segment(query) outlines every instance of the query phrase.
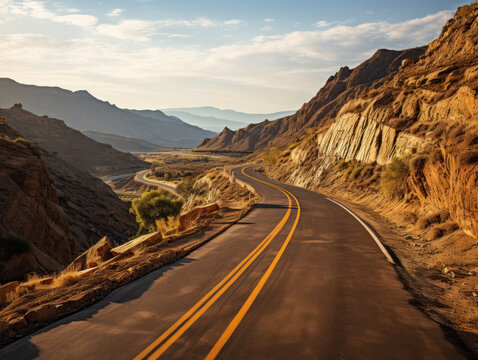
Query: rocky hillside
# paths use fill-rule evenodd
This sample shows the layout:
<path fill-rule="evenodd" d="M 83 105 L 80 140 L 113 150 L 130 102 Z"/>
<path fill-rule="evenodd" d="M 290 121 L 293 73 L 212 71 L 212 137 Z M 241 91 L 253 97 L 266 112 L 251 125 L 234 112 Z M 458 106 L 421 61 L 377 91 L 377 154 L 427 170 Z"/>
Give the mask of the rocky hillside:
<path fill-rule="evenodd" d="M 478 26 L 478 2 L 458 9 L 453 19 L 447 22 L 439 38 L 430 43 L 423 55 L 401 60 L 398 70 L 347 97 L 335 115 L 285 150 L 269 150 L 265 158 L 269 163 L 269 175 L 289 183 L 321 192 L 362 207 L 374 214 L 370 221 L 382 217 L 398 232 L 389 244 L 411 276 L 407 281 L 408 286 L 415 289 L 423 307 L 435 318 L 458 329 L 464 340 L 477 352 L 478 316 L 477 310 L 478 282 L 478 138 Z M 305 122 L 314 121 L 314 116 L 304 118 Z"/>
<path fill-rule="evenodd" d="M 21 105 L 19 104 L 8 109 L 0 109 L 0 117 L 5 119 L 11 127 L 18 131 L 27 139 L 37 144 L 42 148 L 50 152 L 58 155 L 58 157 L 89 173 L 97 176 L 129 173 L 143 169 L 148 167 L 148 164 L 133 155 L 116 150 L 110 145 L 99 143 L 82 134 L 82 133 L 69 127 L 62 121 L 44 116 L 40 117 L 23 109 Z"/>
<path fill-rule="evenodd" d="M 322 172 L 339 159 L 386 165 L 396 158 L 410 161 L 410 184 L 418 198 L 424 203 L 432 205 L 438 209 L 445 208 L 449 209 L 452 217 L 466 232 L 478 238 L 478 218 L 474 213 L 478 208 L 477 186 L 478 162 L 478 102 L 477 98 L 478 82 L 478 3 L 460 9 L 455 17 L 446 24 L 439 39 L 432 42 L 424 55 L 419 58 L 404 60 L 397 73 L 351 99 L 341 107 L 337 115 L 330 124 L 323 124 L 317 132 L 291 151 L 287 161 L 295 170 L 290 176 L 296 183 L 304 181 L 303 186 L 320 181 Z M 302 171 L 299 164 L 311 162 L 311 155 L 315 158 L 316 168 L 305 177 L 297 175 Z"/>
<path fill-rule="evenodd" d="M 170 147 L 195 147 L 206 137 L 216 136 L 216 134 L 188 124 L 174 117 L 170 117 L 158 111 L 153 112 L 155 116 L 143 116 L 128 110 L 119 108 L 105 101 L 99 100 L 86 91 L 78 91 L 74 92 L 56 87 L 45 87 L 21 84 L 10 79 L 2 78 L 0 82 L 0 107 L 8 108 L 17 103 L 22 103 L 25 109 L 39 115 L 47 115 L 51 117 L 64 120 L 67 126 L 80 130 L 89 130 L 145 140 L 161 146 Z"/>
<path fill-rule="evenodd" d="M 126 240 L 128 236 L 134 235 L 137 225 L 128 211 L 128 206 L 117 198 L 110 188 L 100 180 L 73 166 L 29 141 L 22 138 L 20 134 L 8 126 L 5 121 L 0 120 L 0 282 L 23 278 L 29 272 L 47 273 L 57 271 L 100 238 L 105 235 L 119 242 Z"/>
<path fill-rule="evenodd" d="M 377 82 L 398 70 L 402 61 L 407 58 L 416 58 L 424 53 L 425 47 L 398 51 L 380 49 L 372 57 L 354 69 L 346 67 L 341 68 L 339 72 L 329 78 L 327 82 L 319 92 L 295 114 L 273 121 L 266 120 L 257 124 L 251 124 L 244 128 L 234 131 L 225 128 L 218 136 L 212 139 L 206 139 L 197 147 L 201 150 L 215 150 L 248 151 L 260 150 L 273 145 L 283 145 L 297 137 L 306 129 L 316 127 L 325 122 L 334 118 L 341 107 L 349 100 L 358 96 L 372 86 L 378 86 Z"/>

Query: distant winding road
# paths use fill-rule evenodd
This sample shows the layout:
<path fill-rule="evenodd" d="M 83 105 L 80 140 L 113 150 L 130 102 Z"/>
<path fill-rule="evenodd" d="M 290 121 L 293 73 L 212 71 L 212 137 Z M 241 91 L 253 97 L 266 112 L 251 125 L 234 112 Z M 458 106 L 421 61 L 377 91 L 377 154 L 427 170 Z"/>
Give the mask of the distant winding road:
<path fill-rule="evenodd" d="M 146 174 L 151 170 L 144 170 L 137 173 L 136 172 L 135 179 L 136 181 L 144 183 L 144 184 L 157 186 L 174 194 L 180 196 L 176 190 L 175 186 L 165 184 L 159 181 L 153 180 L 155 179 L 150 179 L 146 178 Z"/>
<path fill-rule="evenodd" d="M 246 217 L 223 233 L 185 258 L 151 273 L 116 290 L 93 306 L 60 320 L 29 336 L 22 338 L 0 350 L 0 359 L 215 359 L 406 359 L 461 359 L 472 358 L 453 336 L 415 307 L 413 298 L 400 281 L 394 269 L 363 225 L 345 209 L 319 194 L 270 180 L 248 168 L 234 170 L 235 176 L 255 187 L 264 198 Z"/>

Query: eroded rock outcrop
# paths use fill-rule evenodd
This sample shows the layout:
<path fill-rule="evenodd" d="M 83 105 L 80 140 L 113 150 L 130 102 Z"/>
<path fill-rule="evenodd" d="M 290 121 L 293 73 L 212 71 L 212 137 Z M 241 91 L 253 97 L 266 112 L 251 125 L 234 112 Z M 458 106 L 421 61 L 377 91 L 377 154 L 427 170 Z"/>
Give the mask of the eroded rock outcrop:
<path fill-rule="evenodd" d="M 281 165 L 284 174 L 282 179 L 297 185 L 318 188 L 325 173 L 340 159 L 385 165 L 395 158 L 400 158 L 407 162 L 412 162 L 410 182 L 423 207 L 431 206 L 437 210 L 446 209 L 460 228 L 473 237 L 478 238 L 478 216 L 476 218 L 478 190 L 478 71 L 478 2 L 459 9 L 454 18 L 447 23 L 438 39 L 432 42 L 422 57 L 404 60 L 396 73 L 376 82 L 374 86 L 348 100 L 340 109 L 331 124 L 324 124 L 292 151 L 288 157 Z"/>
<path fill-rule="evenodd" d="M 206 140 L 197 149 L 205 150 L 254 151 L 277 145 L 283 145 L 298 137 L 306 129 L 318 126 L 334 118 L 345 103 L 361 94 L 372 86 L 376 86 L 376 82 L 398 71 L 404 59 L 416 58 L 425 52 L 425 47 L 399 51 L 380 49 L 369 59 L 352 70 L 347 67 L 341 68 L 338 73 L 330 77 L 322 89 L 294 115 L 272 121 L 267 120 L 258 124 L 251 124 L 245 128 L 233 131 L 226 129 L 215 138 Z"/>
<path fill-rule="evenodd" d="M 38 155 L 37 151 L 32 144 L 15 142 L 8 139 L 9 135 L 17 135 L 10 130 L 2 132 L 5 137 L 0 139 L 0 183 L 2 184 L 0 194 L 0 282 L 21 278 L 26 273 L 40 269 L 44 271 L 55 271 L 72 259 L 76 247 L 70 237 L 70 228 L 64 211 L 60 205 L 57 192 L 50 180 L 47 168 Z M 8 128 L 3 124 L 4 130 Z"/>

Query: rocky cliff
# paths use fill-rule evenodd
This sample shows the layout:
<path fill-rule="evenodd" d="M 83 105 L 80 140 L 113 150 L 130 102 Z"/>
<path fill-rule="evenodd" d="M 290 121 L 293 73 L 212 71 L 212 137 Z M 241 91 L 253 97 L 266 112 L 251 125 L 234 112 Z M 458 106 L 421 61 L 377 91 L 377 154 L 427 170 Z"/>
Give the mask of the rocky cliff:
<path fill-rule="evenodd" d="M 11 137 L 18 138 L 17 133 L 2 121 L 0 125 L 0 186 L 0 282 L 22 277 L 26 273 L 34 271 L 56 271 L 60 269 L 61 265 L 69 262 L 74 255 L 75 245 L 70 236 L 70 229 L 66 215 L 59 203 L 58 194 L 49 177 L 47 167 L 40 159 L 38 150 L 28 143 L 10 141 Z"/>
<path fill-rule="evenodd" d="M 357 95 L 342 106 L 331 124 L 322 124 L 321 128 L 299 146 L 292 150 L 285 164 L 294 170 L 289 174 L 290 181 L 302 185 L 319 184 L 325 171 L 339 159 L 384 165 L 396 158 L 406 159 L 411 165 L 410 184 L 423 205 L 430 205 L 438 209 L 449 209 L 451 216 L 466 233 L 478 238 L 478 218 L 476 214 L 478 207 L 478 102 L 477 98 L 478 82 L 478 3 L 460 9 L 454 18 L 447 23 L 438 39 L 432 42 L 424 55 L 418 58 L 403 60 L 398 72 L 377 84 L 372 88 Z M 313 171 L 310 166 L 311 155 L 317 160 Z"/>
<path fill-rule="evenodd" d="M 478 2 L 458 9 L 453 19 L 448 21 L 439 38 L 430 43 L 423 55 L 402 60 L 397 71 L 386 76 L 348 97 L 329 121 L 323 121 L 298 142 L 281 151 L 269 150 L 263 159 L 269 163 L 267 170 L 269 175 L 288 183 L 318 191 L 347 203 L 368 219 L 381 233 L 400 260 L 398 271 L 407 270 L 403 280 L 416 296 L 418 303 L 432 317 L 455 328 L 465 342 L 477 353 L 478 315 L 476 311 L 478 282 L 478 142 L 478 24 Z"/>
<path fill-rule="evenodd" d="M 135 233 L 137 227 L 133 217 L 128 212 L 128 206 L 116 197 L 110 188 L 100 180 L 77 168 L 44 150 L 28 140 L 24 139 L 2 119 L 0 125 L 0 282 L 22 278 L 30 272 L 47 273 L 58 271 L 75 257 L 105 235 L 118 242 L 122 242 Z"/>
<path fill-rule="evenodd" d="M 425 47 L 398 51 L 382 49 L 377 51 L 370 59 L 353 69 L 346 67 L 341 68 L 339 72 L 329 78 L 327 82 L 319 92 L 295 114 L 273 121 L 265 121 L 257 124 L 253 124 L 233 132 L 226 128 L 216 138 L 204 140 L 197 148 L 201 150 L 215 150 L 248 151 L 260 150 L 273 145 L 283 145 L 298 137 L 305 129 L 316 127 L 334 118 L 342 106 L 349 100 L 355 98 L 373 86 L 379 86 L 378 81 L 397 71 L 401 64 L 402 60 L 409 58 L 416 58 L 424 53 Z"/>
<path fill-rule="evenodd" d="M 119 151 L 109 145 L 97 142 L 79 132 L 65 125 L 64 121 L 51 118 L 44 116 L 40 117 L 25 110 L 18 104 L 8 109 L 0 109 L 0 117 L 5 118 L 9 125 L 22 134 L 23 136 L 37 144 L 42 148 L 52 153 L 56 153 L 60 158 L 89 173 L 98 176 L 127 173 L 131 173 L 144 168 L 148 168 L 148 164 L 131 154 Z"/>

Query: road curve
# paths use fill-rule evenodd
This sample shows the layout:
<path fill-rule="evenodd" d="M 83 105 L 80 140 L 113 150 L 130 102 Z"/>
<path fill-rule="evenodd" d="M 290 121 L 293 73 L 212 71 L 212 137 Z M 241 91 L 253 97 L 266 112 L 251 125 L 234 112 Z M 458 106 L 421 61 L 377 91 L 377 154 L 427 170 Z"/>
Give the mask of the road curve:
<path fill-rule="evenodd" d="M 145 170 L 138 172 L 135 176 L 135 180 L 143 183 L 149 185 L 153 185 L 159 187 L 176 195 L 180 196 L 176 190 L 176 187 L 169 185 L 165 184 L 161 182 L 146 178 L 146 174 L 151 170 Z"/>
<path fill-rule="evenodd" d="M 236 168 L 235 176 L 255 187 L 263 196 L 262 201 L 246 217 L 210 242 L 172 265 L 162 268 L 116 290 L 93 306 L 63 319 L 31 335 L 0 349 L 0 359 L 203 359 L 459 359 L 473 358 L 459 344 L 454 337 L 412 305 L 413 299 L 400 282 L 395 271 L 364 227 L 344 209 L 316 193 L 271 181 L 249 168 L 243 173 Z"/>

